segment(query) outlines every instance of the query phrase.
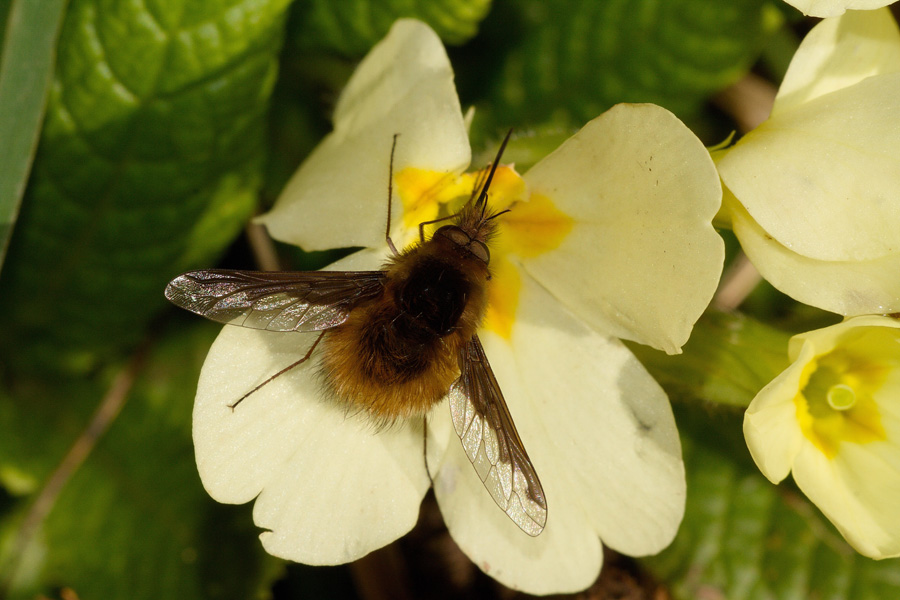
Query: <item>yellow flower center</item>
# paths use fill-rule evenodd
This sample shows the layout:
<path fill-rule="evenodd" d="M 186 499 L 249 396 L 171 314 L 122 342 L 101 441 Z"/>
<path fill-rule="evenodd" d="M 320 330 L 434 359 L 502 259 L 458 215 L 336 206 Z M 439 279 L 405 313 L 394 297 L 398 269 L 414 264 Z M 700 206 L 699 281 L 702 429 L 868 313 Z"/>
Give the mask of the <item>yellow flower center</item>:
<path fill-rule="evenodd" d="M 896 331 L 873 328 L 810 362 L 805 368 L 800 392 L 795 398 L 796 414 L 804 436 L 829 458 L 835 458 L 842 442 L 864 444 L 887 439 L 881 420 L 881 411 L 878 404 L 879 393 L 890 373 L 900 366 L 900 346 L 895 339 L 886 341 L 885 336 L 896 338 Z"/>
<path fill-rule="evenodd" d="M 856 394 L 854 389 L 848 385 L 842 383 L 831 386 L 827 391 L 826 396 L 829 406 L 836 410 L 846 410 L 852 408 L 856 402 Z"/>
<path fill-rule="evenodd" d="M 525 182 L 511 166 L 500 166 L 495 173 L 489 192 L 489 207 L 493 211 L 511 210 L 498 218 L 497 237 L 491 240 L 491 285 L 489 289 L 489 301 L 484 326 L 506 338 L 510 339 L 522 283 L 518 268 L 510 258 L 514 256 L 529 258 L 557 248 L 572 228 L 572 218 L 557 209 L 550 198 L 536 194 L 527 197 Z M 407 230 L 416 232 L 416 242 L 419 224 L 455 214 L 471 196 L 476 185 L 481 185 L 486 174 L 482 171 L 458 175 L 407 167 L 395 174 L 395 187 L 404 209 L 403 224 Z M 426 240 L 437 227 L 447 223 L 443 222 L 426 227 Z"/>

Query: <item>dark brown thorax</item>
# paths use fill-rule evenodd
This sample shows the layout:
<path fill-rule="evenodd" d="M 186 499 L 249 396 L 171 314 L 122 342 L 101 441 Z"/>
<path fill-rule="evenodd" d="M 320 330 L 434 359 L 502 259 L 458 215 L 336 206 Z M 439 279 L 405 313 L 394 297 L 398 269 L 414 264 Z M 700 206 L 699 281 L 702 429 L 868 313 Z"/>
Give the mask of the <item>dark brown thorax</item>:
<path fill-rule="evenodd" d="M 361 405 L 371 412 L 387 419 L 421 413 L 442 399 L 459 375 L 457 360 L 459 350 L 475 333 L 483 318 L 487 302 L 489 252 L 485 243 L 494 226 L 478 228 L 463 223 L 461 214 L 457 224 L 442 227 L 425 243 L 414 247 L 389 260 L 384 269 L 386 280 L 383 295 L 356 309 L 347 322 L 330 332 L 324 340 L 323 371 L 337 397 L 353 405 Z M 351 364 L 344 357 L 357 357 Z"/>

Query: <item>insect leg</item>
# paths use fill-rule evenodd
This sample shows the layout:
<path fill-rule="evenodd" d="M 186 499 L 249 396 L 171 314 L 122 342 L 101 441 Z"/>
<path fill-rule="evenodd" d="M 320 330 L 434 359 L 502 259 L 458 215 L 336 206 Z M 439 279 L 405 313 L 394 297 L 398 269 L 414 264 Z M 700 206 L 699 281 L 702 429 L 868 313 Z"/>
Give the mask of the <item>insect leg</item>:
<path fill-rule="evenodd" d="M 420 242 L 424 244 L 425 241 L 424 236 L 424 230 L 425 226 L 456 218 L 457 214 L 447 216 L 432 220 L 423 222 L 419 224 L 419 232 Z"/>
<path fill-rule="evenodd" d="M 392 202 L 393 165 L 394 156 L 397 140 L 399 133 L 394 133 L 393 138 L 389 167 L 388 203 L 386 233 L 386 241 L 394 256 L 398 256 L 399 254 L 390 236 Z"/>
<path fill-rule="evenodd" d="M 312 353 L 327 331 L 322 331 L 318 336 L 315 341 L 304 356 L 300 359 L 277 372 L 245 394 L 232 404 L 227 406 L 233 410 L 234 410 L 238 404 L 270 382 L 288 371 L 307 361 L 310 357 Z"/>

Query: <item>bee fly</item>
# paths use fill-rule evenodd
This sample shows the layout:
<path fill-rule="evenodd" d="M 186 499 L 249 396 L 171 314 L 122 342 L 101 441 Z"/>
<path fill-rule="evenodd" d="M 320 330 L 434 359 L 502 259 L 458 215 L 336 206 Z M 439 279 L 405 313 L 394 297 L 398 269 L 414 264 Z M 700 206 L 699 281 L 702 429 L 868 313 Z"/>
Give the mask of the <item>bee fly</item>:
<path fill-rule="evenodd" d="M 507 134 L 485 180 L 475 184 L 471 197 L 457 215 L 419 224 L 420 243 L 399 254 L 389 236 L 394 145 L 391 152 L 386 240 L 393 254 L 380 271 L 261 272 L 228 270 L 199 270 L 182 274 L 169 283 L 164 294 L 174 304 L 220 323 L 278 332 L 320 332 L 317 339 L 303 358 L 283 369 L 233 403 L 232 408 L 273 379 L 307 361 L 321 341 L 321 368 L 326 386 L 337 399 L 385 421 L 423 415 L 445 398 L 449 401 L 453 424 L 467 455 L 493 499 L 524 532 L 536 537 L 546 525 L 547 505 L 541 484 L 520 438 L 476 332 L 486 312 L 490 262 L 489 241 L 496 228 L 496 216 L 487 209 L 488 190 L 508 140 Z M 452 218 L 454 224 L 441 226 L 426 242 L 423 226 Z"/>

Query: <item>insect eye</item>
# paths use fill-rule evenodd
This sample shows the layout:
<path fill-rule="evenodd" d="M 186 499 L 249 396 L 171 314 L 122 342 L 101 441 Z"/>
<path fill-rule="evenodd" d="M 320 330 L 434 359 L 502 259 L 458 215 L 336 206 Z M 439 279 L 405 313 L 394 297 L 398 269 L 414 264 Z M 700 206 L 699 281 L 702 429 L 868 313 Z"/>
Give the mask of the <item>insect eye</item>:
<path fill-rule="evenodd" d="M 482 241 L 474 240 L 469 244 L 468 248 L 471 253 L 486 264 L 488 264 L 490 260 L 490 253 L 488 247 Z"/>
<path fill-rule="evenodd" d="M 468 245 L 471 240 L 467 234 L 457 227 L 453 226 L 445 226 L 438 230 L 438 233 L 442 235 L 456 244 L 464 247 Z"/>

